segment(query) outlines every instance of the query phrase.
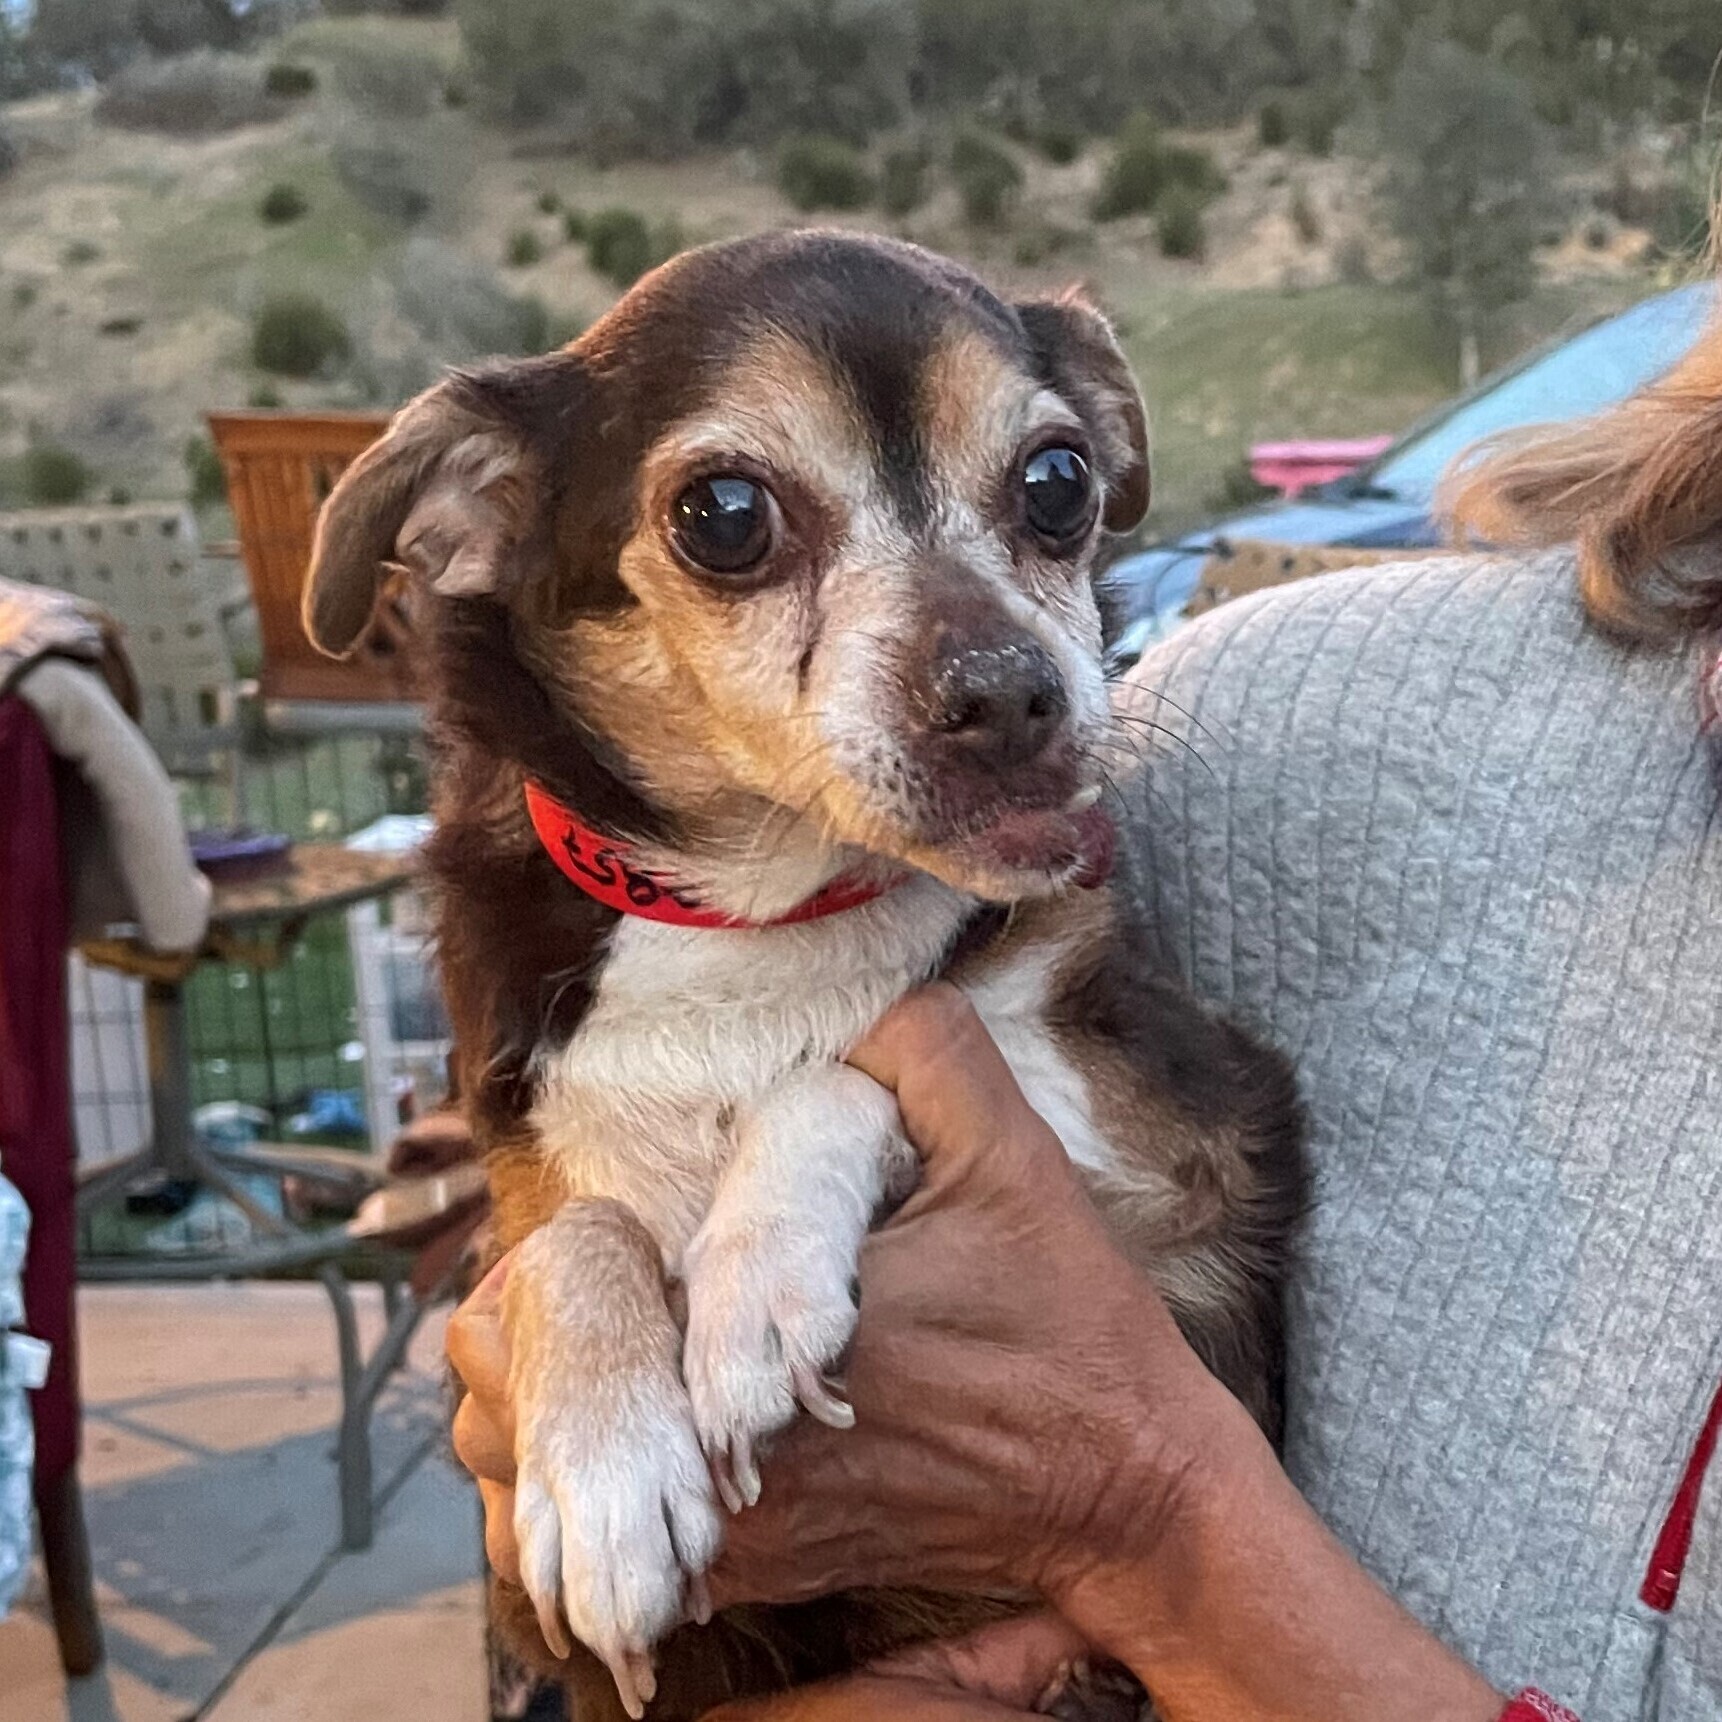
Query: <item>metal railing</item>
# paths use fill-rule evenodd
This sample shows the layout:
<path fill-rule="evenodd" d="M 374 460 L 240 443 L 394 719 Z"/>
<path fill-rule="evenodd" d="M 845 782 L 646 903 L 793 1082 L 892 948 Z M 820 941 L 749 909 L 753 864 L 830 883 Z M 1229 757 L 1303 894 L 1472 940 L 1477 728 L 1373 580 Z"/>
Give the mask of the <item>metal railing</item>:
<path fill-rule="evenodd" d="M 268 1138 L 384 1147 L 392 1094 L 406 1111 L 431 1099 L 440 1080 L 442 1044 L 418 904 L 409 899 L 312 921 L 280 968 L 265 971 L 234 964 L 205 964 L 188 984 L 195 1104 L 204 1116 L 240 1121 L 239 1108 L 255 1108 L 254 1127 Z M 182 808 L 191 831 L 243 823 L 303 840 L 339 841 L 391 814 L 421 814 L 426 804 L 426 760 L 421 736 L 379 732 L 285 739 L 248 724 L 234 771 L 181 783 Z M 147 1126 L 147 1084 L 139 984 L 72 959 L 75 1094 L 81 1158 L 99 1161 L 137 1147 Z"/>

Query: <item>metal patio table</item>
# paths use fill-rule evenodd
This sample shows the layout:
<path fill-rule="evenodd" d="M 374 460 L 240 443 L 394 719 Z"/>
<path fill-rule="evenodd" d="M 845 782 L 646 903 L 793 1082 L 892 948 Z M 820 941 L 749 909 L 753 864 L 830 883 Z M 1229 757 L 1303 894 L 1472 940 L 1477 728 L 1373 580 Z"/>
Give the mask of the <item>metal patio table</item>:
<path fill-rule="evenodd" d="M 214 880 L 209 929 L 197 951 L 161 954 L 124 935 L 89 941 L 79 947 L 86 960 L 142 980 L 151 1130 L 148 1146 L 120 1160 L 95 1167 L 80 1183 L 77 1200 L 81 1216 L 119 1200 L 141 1183 L 165 1178 L 192 1182 L 231 1201 L 250 1220 L 254 1235 L 242 1246 L 168 1254 L 82 1255 L 78 1275 L 85 1282 L 155 1283 L 314 1276 L 322 1283 L 334 1307 L 343 1409 L 337 1446 L 343 1545 L 351 1550 L 369 1547 L 375 1526 L 369 1420 L 377 1396 L 402 1357 L 434 1294 L 416 1296 L 409 1284 L 414 1254 L 370 1242 L 346 1224 L 304 1227 L 254 1197 L 243 1179 L 303 1177 L 326 1181 L 347 1172 L 364 1177 L 376 1164 L 344 1151 L 222 1145 L 199 1140 L 192 1122 L 193 1088 L 185 986 L 200 963 L 221 962 L 267 971 L 286 961 L 312 919 L 387 896 L 413 881 L 411 857 L 353 850 L 338 844 L 299 843 L 275 867 L 244 877 Z M 351 1286 L 355 1280 L 373 1280 L 381 1286 L 387 1320 L 384 1333 L 367 1358 L 362 1348 Z"/>

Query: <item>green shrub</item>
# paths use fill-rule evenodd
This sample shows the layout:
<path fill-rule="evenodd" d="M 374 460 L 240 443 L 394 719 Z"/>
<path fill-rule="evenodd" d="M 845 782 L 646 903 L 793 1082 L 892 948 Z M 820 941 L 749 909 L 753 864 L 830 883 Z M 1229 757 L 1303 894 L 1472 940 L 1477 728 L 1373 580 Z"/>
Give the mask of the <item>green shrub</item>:
<path fill-rule="evenodd" d="M 562 223 L 564 236 L 570 243 L 580 243 L 586 240 L 588 233 L 588 219 L 583 211 L 575 209 L 568 209 L 563 212 Z"/>
<path fill-rule="evenodd" d="M 542 260 L 544 253 L 544 247 L 537 233 L 531 229 L 518 229 L 509 236 L 505 250 L 505 260 L 512 267 L 528 267 Z"/>
<path fill-rule="evenodd" d="M 1207 150 L 1197 146 L 1169 145 L 1164 152 L 1165 167 L 1169 183 L 1187 190 L 1204 200 L 1210 200 L 1227 190 L 1228 180 L 1215 159 Z"/>
<path fill-rule="evenodd" d="M 879 200 L 884 213 L 894 217 L 902 217 L 911 213 L 925 201 L 928 191 L 928 175 L 931 164 L 929 154 L 923 145 L 897 147 L 887 152 L 882 160 L 879 184 Z"/>
<path fill-rule="evenodd" d="M 369 118 L 420 118 L 432 111 L 442 96 L 447 74 L 439 57 L 415 41 L 397 39 L 383 27 L 343 34 L 339 56 L 331 61 L 337 86 L 346 102 Z"/>
<path fill-rule="evenodd" d="M 1631 226 L 1643 225 L 1653 221 L 1658 211 L 1658 201 L 1653 189 L 1635 179 L 1629 162 L 1621 159 L 1613 167 L 1609 188 L 1596 199 L 1600 208 L 1611 214 L 1621 223 Z"/>
<path fill-rule="evenodd" d="M 193 506 L 202 509 L 225 502 L 227 494 L 224 469 L 209 437 L 194 434 L 185 444 L 182 455 L 189 482 L 189 497 Z"/>
<path fill-rule="evenodd" d="M 579 147 L 618 159 L 637 154 L 667 158 L 701 149 L 748 144 L 769 149 L 795 136 L 817 132 L 859 144 L 903 117 L 919 25 L 917 0 L 679 0 L 666 4 L 619 0 L 456 0 L 464 73 L 472 82 L 474 99 L 512 122 L 552 122 Z"/>
<path fill-rule="evenodd" d="M 959 134 L 951 149 L 950 170 L 959 192 L 966 219 L 977 226 L 997 226 L 1004 220 L 1024 178 L 1016 159 L 1003 147 L 980 132 L 968 131 Z"/>
<path fill-rule="evenodd" d="M 1257 116 L 1258 139 L 1262 146 L 1268 148 L 1278 148 L 1286 145 L 1290 137 L 1290 128 L 1284 104 L 1279 99 L 1271 98 L 1262 103 Z"/>
<path fill-rule="evenodd" d="M 130 505 L 134 499 L 130 489 L 121 485 L 112 485 L 106 493 L 106 501 L 110 506 L 121 507 Z"/>
<path fill-rule="evenodd" d="M 1120 132 L 1091 210 L 1096 221 L 1109 221 L 1133 214 L 1152 212 L 1169 184 L 1166 162 L 1166 149 L 1157 123 L 1147 113 L 1137 113 Z"/>
<path fill-rule="evenodd" d="M 1066 166 L 1076 161 L 1082 152 L 1083 140 L 1081 133 L 1072 127 L 1049 124 L 1039 128 L 1033 140 L 1043 156 L 1055 165 Z"/>
<path fill-rule="evenodd" d="M 439 360 L 457 362 L 493 354 L 526 354 L 542 351 L 549 345 L 547 308 L 536 296 L 509 294 L 495 271 L 449 245 L 424 235 L 411 238 L 392 274 L 398 306 Z"/>
<path fill-rule="evenodd" d="M 57 444 L 39 441 L 31 444 L 22 458 L 20 475 L 26 501 L 37 506 L 66 506 L 80 501 L 90 488 L 93 476 L 86 464 L 74 453 Z"/>
<path fill-rule="evenodd" d="M 561 200 L 559 194 L 552 190 L 541 191 L 536 200 L 536 206 L 539 212 L 546 215 L 553 215 L 561 209 Z"/>
<path fill-rule="evenodd" d="M 1652 227 L 1659 248 L 1671 257 L 1694 258 L 1702 254 L 1710 235 L 1714 165 L 1709 152 L 1701 143 L 1675 162 L 1673 176 L 1661 192 Z"/>
<path fill-rule="evenodd" d="M 283 294 L 266 300 L 254 317 L 251 351 L 253 362 L 262 370 L 281 375 L 304 378 L 318 374 L 351 356 L 351 339 L 342 320 L 321 301 L 307 294 Z"/>
<path fill-rule="evenodd" d="M 1204 511 L 1215 514 L 1228 513 L 1259 504 L 1280 494 L 1270 487 L 1262 485 L 1254 476 L 1247 457 L 1242 457 L 1226 468 L 1203 504 Z"/>
<path fill-rule="evenodd" d="M 551 320 L 547 335 L 547 349 L 559 349 L 567 346 L 579 338 L 589 325 L 586 319 L 576 314 L 564 314 Z"/>
<path fill-rule="evenodd" d="M 1092 209 L 1095 220 L 1107 221 L 1129 215 L 1151 213 L 1173 189 L 1185 191 L 1200 205 L 1225 189 L 1226 179 L 1211 155 L 1199 147 L 1166 143 L 1152 117 L 1144 113 L 1134 116 L 1121 133 Z"/>
<path fill-rule="evenodd" d="M 1038 222 L 1029 225 L 1018 235 L 1012 250 L 1013 259 L 1019 266 L 1030 267 L 1043 263 L 1071 248 L 1081 237 L 1070 229 L 1048 223 Z"/>
<path fill-rule="evenodd" d="M 308 96 L 316 90 L 317 75 L 311 67 L 284 62 L 269 65 L 265 75 L 264 86 L 266 93 L 277 98 L 296 99 Z"/>
<path fill-rule="evenodd" d="M 305 214 L 309 206 L 304 194 L 296 186 L 282 181 L 270 187 L 260 202 L 259 213 L 262 220 L 269 224 L 287 224 Z"/>
<path fill-rule="evenodd" d="M 1332 153 L 1338 128 L 1346 114 L 1346 95 L 1341 91 L 1330 88 L 1312 88 L 1301 91 L 1291 102 L 1288 116 L 1292 140 L 1311 156 L 1326 157 Z"/>
<path fill-rule="evenodd" d="M 248 406 L 255 409 L 268 410 L 280 409 L 284 403 L 284 399 L 279 390 L 269 384 L 261 384 L 250 391 L 247 400 Z"/>
<path fill-rule="evenodd" d="M 1334 251 L 1334 262 L 1336 271 L 1341 281 L 1355 285 L 1367 285 L 1373 282 L 1373 271 L 1367 242 L 1362 234 L 1354 232 L 1343 237 Z"/>
<path fill-rule="evenodd" d="M 641 214 L 626 208 L 614 207 L 591 214 L 585 221 L 585 243 L 591 268 L 622 290 L 681 248 L 683 242 L 679 227 L 671 220 L 652 228 Z"/>
<path fill-rule="evenodd" d="M 1206 240 L 1202 197 L 1188 187 L 1174 186 L 1162 195 L 1156 219 L 1156 235 L 1161 253 L 1169 258 L 1197 260 L 1204 255 Z"/>
<path fill-rule="evenodd" d="M 87 264 L 96 260 L 101 256 L 100 248 L 92 242 L 80 239 L 72 242 L 63 249 L 61 256 L 63 264 L 74 267 Z"/>
<path fill-rule="evenodd" d="M 424 182 L 425 162 L 393 147 L 349 142 L 337 143 L 333 156 L 336 171 L 342 182 L 365 207 L 390 220 L 411 224 L 421 220 L 431 209 L 432 198 Z"/>
<path fill-rule="evenodd" d="M 1290 217 L 1300 240 L 1307 245 L 1317 244 L 1322 236 L 1322 227 L 1319 215 L 1310 199 L 1306 186 L 1300 181 L 1294 185 L 1290 205 Z"/>
<path fill-rule="evenodd" d="M 1611 242 L 1612 229 L 1608 220 L 1603 215 L 1593 215 L 1586 222 L 1583 229 L 1583 239 L 1587 248 L 1596 251 L 1606 250 Z"/>
<path fill-rule="evenodd" d="M 214 134 L 273 119 L 280 113 L 279 101 L 267 91 L 264 74 L 254 63 L 238 55 L 202 50 L 171 59 L 135 59 L 104 84 L 96 108 L 97 117 L 108 125 L 187 136 Z"/>
<path fill-rule="evenodd" d="M 777 185 L 785 197 L 800 211 L 862 209 L 873 200 L 877 188 L 861 153 L 851 145 L 833 137 L 812 135 L 791 140 L 780 152 L 777 167 Z"/>
<path fill-rule="evenodd" d="M 14 308 L 20 311 L 29 309 L 36 301 L 38 290 L 35 284 L 30 282 L 19 282 L 14 284 L 10 294 Z"/>
<path fill-rule="evenodd" d="M 548 308 L 540 296 L 528 294 L 511 299 L 515 325 L 511 350 L 523 355 L 538 354 L 563 343 L 552 339 L 552 319 Z"/>

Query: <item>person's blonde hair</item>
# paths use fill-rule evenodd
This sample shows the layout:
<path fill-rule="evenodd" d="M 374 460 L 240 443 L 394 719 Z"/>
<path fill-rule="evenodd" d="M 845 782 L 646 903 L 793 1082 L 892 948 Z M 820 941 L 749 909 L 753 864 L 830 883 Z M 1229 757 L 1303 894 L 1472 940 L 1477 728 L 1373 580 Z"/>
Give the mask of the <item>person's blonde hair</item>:
<path fill-rule="evenodd" d="M 1672 370 L 1622 403 L 1574 425 L 1533 427 L 1490 438 L 1454 464 L 1441 488 L 1437 509 L 1459 537 L 1513 549 L 1572 543 L 1578 554 L 1580 591 L 1592 619 L 1615 632 L 1644 640 L 1674 640 L 1696 631 L 1722 630 L 1722 557 L 1680 558 L 1679 551 L 1722 529 L 1722 306 L 1721 302 L 1696 345 Z M 1721 206 L 1714 229 L 1722 252 Z"/>

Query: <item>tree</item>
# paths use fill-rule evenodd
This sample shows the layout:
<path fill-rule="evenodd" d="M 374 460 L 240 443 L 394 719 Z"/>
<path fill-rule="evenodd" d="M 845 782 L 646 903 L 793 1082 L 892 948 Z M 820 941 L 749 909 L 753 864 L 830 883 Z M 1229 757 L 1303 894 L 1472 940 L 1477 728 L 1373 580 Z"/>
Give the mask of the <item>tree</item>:
<path fill-rule="evenodd" d="M 33 69 L 23 36 L 8 17 L 4 5 L 0 3 L 0 103 L 28 94 L 33 84 Z"/>
<path fill-rule="evenodd" d="M 915 22 L 910 0 L 459 0 L 456 7 L 466 59 L 482 98 L 502 117 L 524 123 L 558 121 L 589 146 L 612 153 L 671 156 L 700 146 L 772 142 L 787 136 L 817 133 L 857 143 L 901 118 L 907 105 Z"/>
<path fill-rule="evenodd" d="M 26 45 L 39 60 L 52 66 L 73 67 L 104 79 L 144 50 L 168 56 L 201 47 L 237 49 L 250 37 L 269 5 L 245 4 L 243 0 L 36 0 Z"/>
<path fill-rule="evenodd" d="M 29 45 L 46 60 L 60 66 L 75 66 L 97 77 L 104 77 L 122 65 L 136 52 L 138 42 L 130 0 L 37 0 L 28 36 Z"/>
<path fill-rule="evenodd" d="M 1478 378 L 1481 329 L 1492 314 L 1527 295 L 1534 283 L 1534 247 L 1547 200 L 1547 141 L 1528 87 L 1500 64 L 1451 40 L 1416 35 L 1408 44 L 1383 115 L 1383 152 L 1388 166 L 1384 188 L 1393 225 L 1406 248 L 1412 271 L 1457 341 L 1461 382 L 1468 385 Z"/>

